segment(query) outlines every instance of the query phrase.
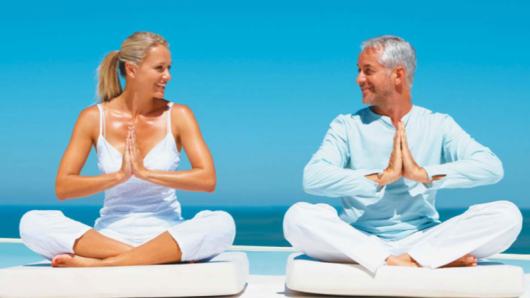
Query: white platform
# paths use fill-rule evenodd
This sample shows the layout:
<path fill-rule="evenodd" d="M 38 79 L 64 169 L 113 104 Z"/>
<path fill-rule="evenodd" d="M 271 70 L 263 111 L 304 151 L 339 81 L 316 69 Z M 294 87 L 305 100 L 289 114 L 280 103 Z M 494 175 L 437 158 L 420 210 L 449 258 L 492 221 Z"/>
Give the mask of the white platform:
<path fill-rule="evenodd" d="M 241 252 L 228 252 L 220 255 L 206 263 L 118 267 L 94 268 L 51 268 L 49 262 L 9 268 L 0 270 L 0 297 L 4 298 L 19 297 L 116 297 L 182 297 L 232 295 L 239 293 L 245 288 L 249 273 L 249 265 L 247 255 Z"/>
<path fill-rule="evenodd" d="M 438 269 L 414 268 L 387 266 L 380 268 L 375 275 L 356 264 L 343 264 L 320 262 L 301 254 L 292 254 L 287 262 L 286 285 L 290 290 L 308 293 L 332 295 L 379 296 L 436 297 L 518 297 L 524 294 L 524 274 L 522 268 L 494 263 L 485 263 L 476 267 L 462 268 L 446 268 Z"/>

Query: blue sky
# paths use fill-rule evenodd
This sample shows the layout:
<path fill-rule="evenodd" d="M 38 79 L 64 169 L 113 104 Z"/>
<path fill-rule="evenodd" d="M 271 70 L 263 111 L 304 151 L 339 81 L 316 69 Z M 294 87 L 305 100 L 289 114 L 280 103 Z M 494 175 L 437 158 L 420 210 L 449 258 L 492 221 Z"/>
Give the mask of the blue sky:
<path fill-rule="evenodd" d="M 0 205 L 15 204 L 47 205 L 56 204 L 102 205 L 102 195 L 63 202 L 56 201 L 54 193 L 55 174 L 77 117 L 82 110 L 95 102 L 96 68 L 109 51 L 118 50 L 123 40 L 135 31 L 151 31 L 162 35 L 170 42 L 173 62 L 172 79 L 166 90 L 167 99 L 187 105 L 194 111 L 214 158 L 218 176 L 218 188 L 213 194 L 177 192 L 183 205 L 247 206 L 290 205 L 299 201 L 339 204 L 340 200 L 306 195 L 301 188 L 302 170 L 318 147 L 331 121 L 339 114 L 353 113 L 362 107 L 360 89 L 355 83 L 357 58 L 360 42 L 371 37 L 386 34 L 398 35 L 409 41 L 417 50 L 418 64 L 413 91 L 413 103 L 438 112 L 448 113 L 479 142 L 491 148 L 503 161 L 506 177 L 496 185 L 471 189 L 443 190 L 438 193 L 437 202 L 438 207 L 464 207 L 472 204 L 503 199 L 512 201 L 524 208 L 530 208 L 529 195 L 522 191 L 528 180 L 530 141 L 527 124 L 530 107 L 530 23 L 526 20 L 530 5 L 525 1 L 498 2 L 478 1 L 466 2 L 446 1 L 438 3 L 413 2 L 297 1 L 243 1 L 99 2 L 80 4 L 69 2 L 23 2 L 23 6 L 12 1 L 0 8 L 0 25 L 3 29 L 0 41 L 0 154 L 3 158 L 0 175 Z M 97 175 L 97 163 L 93 153 L 82 171 L 88 175 Z M 190 168 L 185 161 L 180 169 Z"/>

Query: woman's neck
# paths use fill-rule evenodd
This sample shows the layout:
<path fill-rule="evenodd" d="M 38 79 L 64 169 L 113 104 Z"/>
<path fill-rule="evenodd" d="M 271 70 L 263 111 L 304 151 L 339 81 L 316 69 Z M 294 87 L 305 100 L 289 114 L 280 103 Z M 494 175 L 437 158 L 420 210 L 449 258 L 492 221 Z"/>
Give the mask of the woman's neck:
<path fill-rule="evenodd" d="M 122 94 L 115 99 L 116 103 L 116 107 L 121 111 L 128 113 L 134 118 L 138 115 L 145 115 L 153 111 L 154 107 L 154 99 L 143 96 L 135 90 L 126 87 Z"/>

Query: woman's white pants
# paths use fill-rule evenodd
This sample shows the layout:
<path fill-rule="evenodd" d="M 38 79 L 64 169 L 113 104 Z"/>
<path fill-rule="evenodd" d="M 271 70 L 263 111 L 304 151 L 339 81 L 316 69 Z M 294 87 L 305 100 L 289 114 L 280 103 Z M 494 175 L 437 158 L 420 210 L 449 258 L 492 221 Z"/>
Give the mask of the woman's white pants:
<path fill-rule="evenodd" d="M 233 218 L 227 213 L 222 211 L 200 211 L 193 219 L 171 226 L 167 230 L 179 245 L 182 253 L 181 262 L 209 259 L 223 252 L 231 246 L 235 237 L 235 226 Z M 23 216 L 20 223 L 20 236 L 26 246 L 43 257 L 50 260 L 57 255 L 67 253 L 74 253 L 73 248 L 75 241 L 85 234 L 91 227 L 66 217 L 61 211 L 30 211 Z M 159 235 L 156 235 L 140 243 L 127 242 L 111 233 L 103 233 L 103 235 L 134 246 L 138 246 Z"/>
<path fill-rule="evenodd" d="M 469 253 L 478 258 L 486 258 L 504 251 L 510 247 L 520 233 L 522 226 L 522 216 L 519 210 L 513 203 L 506 201 L 500 201 L 471 206 L 466 212 L 432 228 L 417 232 L 403 239 L 396 241 L 384 240 L 356 229 L 340 219 L 335 209 L 329 205 L 321 204 L 298 203 L 292 206 L 286 213 L 283 226 L 285 237 L 295 249 L 321 261 L 347 263 L 356 262 L 373 272 L 380 266 L 384 264 L 386 259 L 391 255 L 395 256 L 407 253 L 422 266 L 428 268 L 437 268 L 447 264 Z"/>

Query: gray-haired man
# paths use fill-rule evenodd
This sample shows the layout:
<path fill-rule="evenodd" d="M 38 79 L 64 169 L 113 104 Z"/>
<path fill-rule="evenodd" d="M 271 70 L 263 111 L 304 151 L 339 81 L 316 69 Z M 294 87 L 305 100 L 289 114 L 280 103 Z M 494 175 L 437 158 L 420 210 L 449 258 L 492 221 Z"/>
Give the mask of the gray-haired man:
<path fill-rule="evenodd" d="M 330 205 L 299 203 L 290 208 L 285 217 L 284 224 L 285 237 L 295 248 L 317 259 L 333 262 L 357 262 L 373 272 L 383 264 L 401 266 L 420 266 L 434 268 L 445 266 L 476 266 L 477 258 L 484 258 L 505 250 L 514 242 L 521 230 L 522 218 L 520 211 L 513 203 L 506 201 L 475 205 L 460 215 L 441 224 L 435 206 L 435 197 L 438 190 L 445 188 L 465 188 L 495 183 L 503 178 L 502 163 L 491 151 L 471 138 L 450 116 L 433 112 L 411 104 L 411 90 L 416 64 L 415 51 L 409 43 L 396 36 L 383 36 L 364 41 L 358 60 L 359 74 L 356 81 L 362 90 L 363 103 L 371 106 L 352 114 L 339 116 L 332 122 L 321 146 L 304 170 L 304 190 L 310 194 L 342 198 L 343 208 L 340 217 Z"/>

